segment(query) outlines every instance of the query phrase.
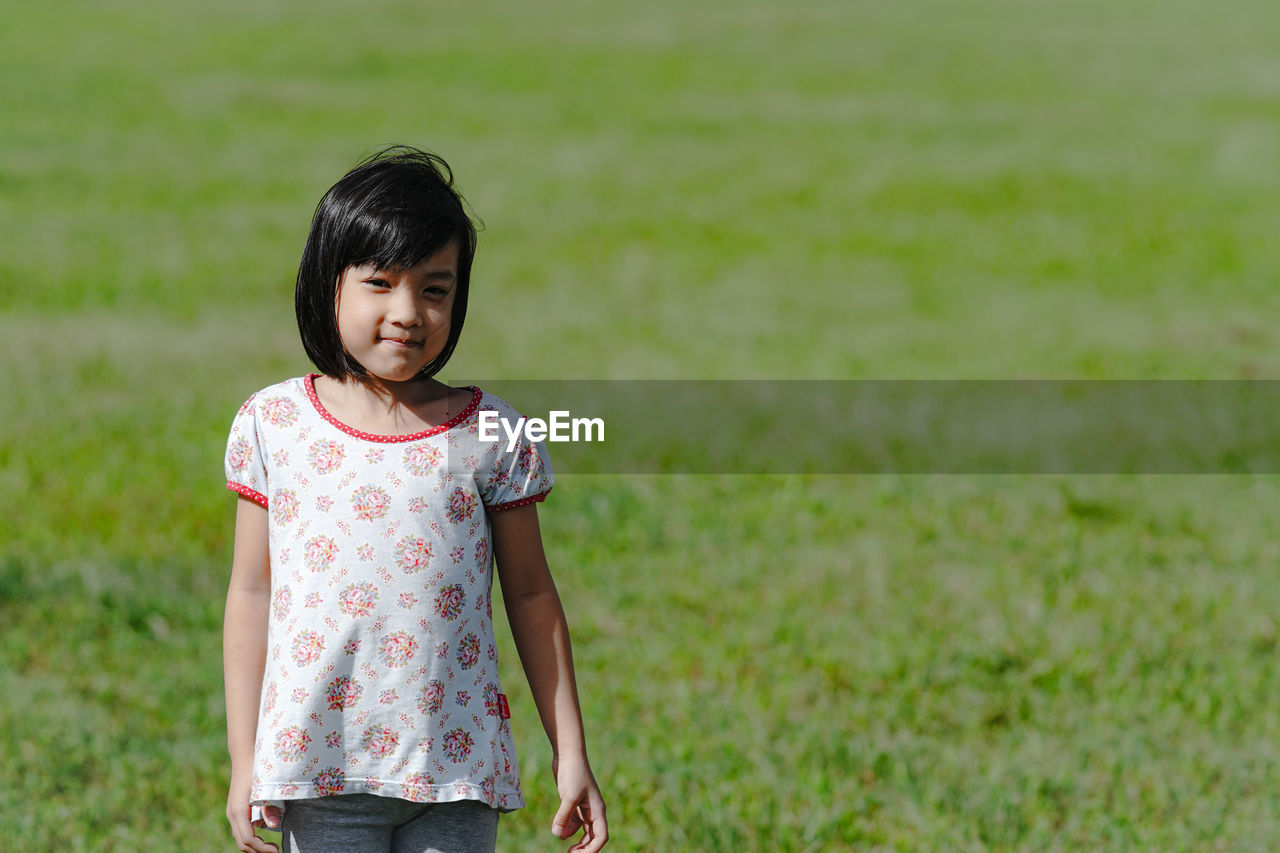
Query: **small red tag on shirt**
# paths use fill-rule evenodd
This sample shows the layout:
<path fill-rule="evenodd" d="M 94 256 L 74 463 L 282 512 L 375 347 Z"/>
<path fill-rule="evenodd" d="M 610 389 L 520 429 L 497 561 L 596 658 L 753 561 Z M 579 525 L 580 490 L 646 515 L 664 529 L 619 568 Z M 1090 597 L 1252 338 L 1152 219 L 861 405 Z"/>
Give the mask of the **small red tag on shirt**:
<path fill-rule="evenodd" d="M 499 694 L 497 698 L 499 715 L 501 719 L 510 719 L 510 711 L 507 697 L 503 694 Z"/>

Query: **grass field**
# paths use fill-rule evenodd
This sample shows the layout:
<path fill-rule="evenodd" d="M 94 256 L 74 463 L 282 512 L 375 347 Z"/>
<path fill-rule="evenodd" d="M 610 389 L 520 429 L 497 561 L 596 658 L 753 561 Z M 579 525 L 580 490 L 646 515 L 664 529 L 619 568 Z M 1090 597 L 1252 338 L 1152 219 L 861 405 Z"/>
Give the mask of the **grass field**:
<path fill-rule="evenodd" d="M 365 150 L 397 141 L 445 154 L 484 223 L 466 332 L 446 376 L 515 378 L 1269 378 L 1279 375 L 1280 91 L 1280 7 L 1262 2 L 947 2 L 521 3 L 486 0 L 445 16 L 411 2 L 156 4 L 19 4 L 0 28 L 0 605 L 0 824 L 7 844 L 56 851 L 228 850 L 219 632 L 235 499 L 223 489 L 221 459 L 231 414 L 250 391 L 307 369 L 292 319 L 291 282 L 311 212 L 322 191 Z M 618 850 L 1267 850 L 1280 834 L 1280 691 L 1276 682 L 1280 481 L 1272 477 L 579 477 L 563 477 L 541 518 L 574 633 L 588 734 Z M 508 639 L 501 651 L 530 807 L 503 820 L 500 850 L 555 850 L 549 755 Z"/>

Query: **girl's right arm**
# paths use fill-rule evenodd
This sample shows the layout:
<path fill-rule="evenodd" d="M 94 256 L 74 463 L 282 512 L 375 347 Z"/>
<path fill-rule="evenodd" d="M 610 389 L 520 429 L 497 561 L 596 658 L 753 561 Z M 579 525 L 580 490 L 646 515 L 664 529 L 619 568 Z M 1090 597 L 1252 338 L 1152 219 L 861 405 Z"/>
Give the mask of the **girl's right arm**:
<path fill-rule="evenodd" d="M 238 501 L 232 567 L 224 618 L 223 656 L 229 754 L 231 761 L 231 777 L 227 805 L 227 815 L 238 849 L 244 853 L 268 853 L 278 851 L 277 847 L 256 837 L 251 822 L 250 794 L 260 694 L 266 658 L 268 617 L 270 602 L 270 572 L 268 542 L 268 518 L 266 509 L 242 496 Z"/>

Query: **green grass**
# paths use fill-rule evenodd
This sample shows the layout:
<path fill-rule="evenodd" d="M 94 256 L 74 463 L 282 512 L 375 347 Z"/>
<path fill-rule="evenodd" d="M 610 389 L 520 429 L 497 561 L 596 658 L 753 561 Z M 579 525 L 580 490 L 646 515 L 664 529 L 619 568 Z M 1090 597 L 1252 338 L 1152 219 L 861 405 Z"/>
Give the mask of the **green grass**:
<path fill-rule="evenodd" d="M 33 850 L 227 849 L 219 632 L 234 500 L 222 487 L 221 452 L 232 413 L 251 390 L 307 369 L 292 321 L 291 282 L 311 211 L 323 190 L 362 153 L 384 142 L 412 142 L 444 153 L 484 222 L 466 333 L 448 374 L 484 378 L 1267 378 L 1280 374 L 1277 164 L 1280 12 L 1259 0 L 1219 8 L 1189 2 L 689 4 L 483 3 L 443 16 L 418 3 L 154 5 L 128 1 L 14 8 L 0 34 L 0 524 L 0 827 Z M 564 477 L 543 513 L 545 536 L 574 630 L 588 733 L 619 850 L 1266 850 L 1277 835 L 1276 522 L 1280 482 L 1270 477 L 724 477 Z M 508 640 L 502 651 L 530 807 L 503 820 L 502 850 L 554 850 L 549 756 Z"/>

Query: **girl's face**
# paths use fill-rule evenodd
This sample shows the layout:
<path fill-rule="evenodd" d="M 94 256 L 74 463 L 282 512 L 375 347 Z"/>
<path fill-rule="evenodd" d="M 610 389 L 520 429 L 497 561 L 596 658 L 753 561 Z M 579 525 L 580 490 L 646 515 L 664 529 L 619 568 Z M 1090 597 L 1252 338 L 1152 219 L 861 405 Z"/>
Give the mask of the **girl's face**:
<path fill-rule="evenodd" d="M 411 268 L 394 271 L 377 269 L 370 265 L 346 268 L 339 282 L 336 312 L 339 335 L 344 348 L 367 372 L 371 379 L 385 383 L 397 383 L 411 380 L 442 351 L 449 335 L 457 280 L 458 246 L 450 245 Z"/>

